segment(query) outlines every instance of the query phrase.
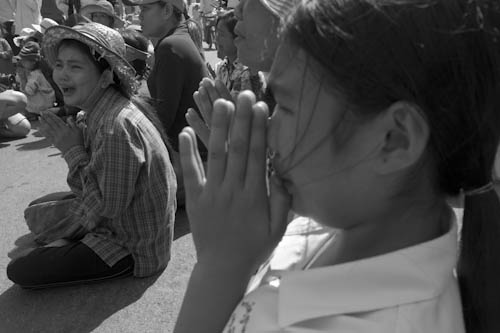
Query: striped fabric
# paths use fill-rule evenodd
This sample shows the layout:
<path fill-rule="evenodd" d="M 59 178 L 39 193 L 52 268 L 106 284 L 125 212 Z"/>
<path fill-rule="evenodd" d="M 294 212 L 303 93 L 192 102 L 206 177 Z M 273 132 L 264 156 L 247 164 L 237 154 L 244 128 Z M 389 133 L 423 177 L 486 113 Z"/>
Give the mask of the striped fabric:
<path fill-rule="evenodd" d="M 166 267 L 170 257 L 175 209 L 176 179 L 167 149 L 154 125 L 132 103 L 113 88 L 109 87 L 86 118 L 86 127 L 84 131 L 85 146 L 74 146 L 63 155 L 69 166 L 68 184 L 77 197 L 70 211 L 74 218 L 87 231 L 81 241 L 98 254 L 110 267 L 127 255 L 132 254 L 135 263 L 134 276 L 141 277 L 151 275 Z"/>

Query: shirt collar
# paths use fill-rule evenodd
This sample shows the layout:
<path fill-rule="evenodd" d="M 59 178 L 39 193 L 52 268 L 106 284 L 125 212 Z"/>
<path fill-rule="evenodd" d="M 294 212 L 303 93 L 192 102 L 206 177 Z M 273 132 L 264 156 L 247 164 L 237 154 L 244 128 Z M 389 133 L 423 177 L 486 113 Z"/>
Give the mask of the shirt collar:
<path fill-rule="evenodd" d="M 457 256 L 457 225 L 453 217 L 449 231 L 445 234 L 433 240 L 386 254 L 361 260 L 327 267 L 316 268 L 303 271 L 292 271 L 282 273 L 279 289 L 279 326 L 284 327 L 306 320 L 331 315 L 369 311 L 431 299 L 439 295 L 453 278 L 453 270 L 456 264 Z"/>

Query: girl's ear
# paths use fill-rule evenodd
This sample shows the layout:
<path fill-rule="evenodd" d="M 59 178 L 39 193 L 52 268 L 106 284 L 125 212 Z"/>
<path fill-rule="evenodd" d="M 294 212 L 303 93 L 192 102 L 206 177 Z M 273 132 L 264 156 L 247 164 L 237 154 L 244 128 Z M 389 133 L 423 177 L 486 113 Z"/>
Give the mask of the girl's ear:
<path fill-rule="evenodd" d="M 382 116 L 381 122 L 384 138 L 376 162 L 376 168 L 378 173 L 383 174 L 388 174 L 402 170 L 412 166 L 421 158 L 426 149 L 430 134 L 430 130 L 427 122 L 423 114 L 417 106 L 403 101 L 400 101 L 393 104 L 386 110 Z"/>

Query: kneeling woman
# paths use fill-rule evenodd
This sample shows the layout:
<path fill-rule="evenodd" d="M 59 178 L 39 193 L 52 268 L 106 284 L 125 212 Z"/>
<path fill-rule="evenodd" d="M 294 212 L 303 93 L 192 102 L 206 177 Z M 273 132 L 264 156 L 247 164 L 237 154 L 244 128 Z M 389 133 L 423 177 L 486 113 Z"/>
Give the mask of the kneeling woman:
<path fill-rule="evenodd" d="M 65 103 L 83 109 L 83 117 L 78 125 L 70 119 L 67 124 L 49 112 L 43 113 L 41 122 L 46 134 L 61 152 L 69 167 L 68 182 L 73 194 L 67 209 L 63 214 L 51 214 L 63 217 L 32 222 L 37 240 L 47 245 L 9 263 L 7 270 L 8 278 L 27 289 L 98 281 L 130 275 L 142 277 L 156 273 L 166 266 L 170 257 L 175 206 L 176 180 L 169 156 L 166 138 L 153 112 L 144 104 L 132 97 L 136 86 L 134 69 L 124 60 L 125 46 L 123 39 L 118 32 L 97 23 L 90 23 L 72 28 L 59 26 L 48 29 L 44 38 L 43 48 L 48 61 L 54 68 L 53 78 L 63 92 Z M 51 216 L 39 212 L 36 216 Z M 50 210 L 58 205 L 51 204 Z M 43 204 L 37 204 L 43 211 Z"/>

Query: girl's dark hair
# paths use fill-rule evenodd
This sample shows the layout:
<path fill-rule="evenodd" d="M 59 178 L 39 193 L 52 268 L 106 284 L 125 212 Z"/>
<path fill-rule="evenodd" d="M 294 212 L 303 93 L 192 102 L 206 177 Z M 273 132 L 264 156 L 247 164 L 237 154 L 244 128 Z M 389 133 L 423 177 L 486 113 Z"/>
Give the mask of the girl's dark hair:
<path fill-rule="evenodd" d="M 234 14 L 234 10 L 231 9 L 224 12 L 218 16 L 216 26 L 218 26 L 220 22 L 221 23 L 225 24 L 228 30 L 233 36 L 233 38 L 236 38 L 235 27 L 238 21 Z"/>
<path fill-rule="evenodd" d="M 137 31 L 133 29 L 126 29 L 121 32 L 121 34 L 126 44 L 135 48 L 141 51 L 146 52 L 148 51 L 149 41 L 144 35 Z M 135 70 L 137 75 L 139 76 L 139 80 L 146 79 L 149 71 L 146 60 L 138 59 L 134 59 L 130 63 Z"/>
<path fill-rule="evenodd" d="M 493 0 L 307 0 L 300 4 L 285 24 L 284 33 L 287 39 L 313 57 L 329 72 L 333 84 L 359 114 L 376 114 L 398 101 L 405 101 L 418 107 L 425 115 L 431 131 L 428 148 L 435 169 L 437 190 L 446 195 L 458 195 L 462 189 L 466 191 L 480 187 L 491 182 L 492 168 L 499 139 L 500 79 L 499 49 L 500 45 L 500 2 Z M 500 316 L 496 313 L 500 307 L 500 206 L 496 192 L 490 191 L 478 197 L 466 195 L 458 273 L 467 332 L 500 332 Z"/>
<path fill-rule="evenodd" d="M 148 99 L 132 94 L 124 89 L 119 78 L 113 70 L 114 86 L 121 94 L 132 102 L 152 123 L 160 134 L 165 145 L 169 151 L 171 160 L 174 156 L 172 148 L 163 126 L 151 101 Z M 85 44 L 79 41 L 72 39 L 63 39 L 58 46 L 59 50 L 63 46 L 76 48 L 84 54 L 88 55 L 89 59 L 98 67 L 100 73 L 107 69 L 111 68 L 108 62 L 97 52 L 92 52 L 90 48 Z"/>

